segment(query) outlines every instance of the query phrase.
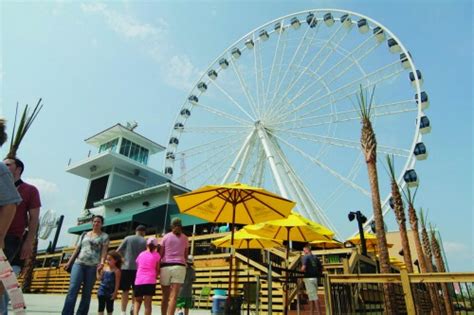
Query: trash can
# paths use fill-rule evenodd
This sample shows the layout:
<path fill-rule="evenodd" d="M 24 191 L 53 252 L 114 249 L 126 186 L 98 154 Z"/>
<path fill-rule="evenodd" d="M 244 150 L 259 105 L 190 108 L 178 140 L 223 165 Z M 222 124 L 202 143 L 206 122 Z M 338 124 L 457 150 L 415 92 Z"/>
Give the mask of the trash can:
<path fill-rule="evenodd" d="M 225 315 L 225 308 L 227 297 L 228 296 L 214 294 L 212 298 L 213 302 L 212 303 L 212 307 L 211 314 L 214 315 Z"/>
<path fill-rule="evenodd" d="M 241 314 L 241 310 L 242 298 L 241 296 L 232 296 L 229 301 L 225 303 L 225 315 L 239 315 Z"/>

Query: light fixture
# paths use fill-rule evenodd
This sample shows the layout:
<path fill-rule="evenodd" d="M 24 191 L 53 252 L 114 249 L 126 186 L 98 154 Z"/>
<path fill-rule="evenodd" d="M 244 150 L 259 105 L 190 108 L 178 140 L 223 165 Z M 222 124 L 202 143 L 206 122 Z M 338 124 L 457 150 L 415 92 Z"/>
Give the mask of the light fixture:
<path fill-rule="evenodd" d="M 120 208 L 116 208 L 113 210 L 117 213 L 119 213 L 123 210 Z"/>
<path fill-rule="evenodd" d="M 149 201 L 144 201 L 142 204 L 143 206 L 148 207 L 150 205 Z"/>
<path fill-rule="evenodd" d="M 354 211 L 356 212 L 351 211 L 350 213 L 349 211 L 348 217 L 349 221 L 354 221 L 352 220 L 356 219 L 358 223 L 359 232 L 360 236 L 361 250 L 362 255 L 367 256 L 367 251 L 365 238 L 363 228 L 363 224 L 367 222 L 367 217 L 360 212 L 362 211 Z"/>
<path fill-rule="evenodd" d="M 95 165 L 91 165 L 89 169 L 90 169 L 91 172 L 95 172 L 97 170 L 97 166 Z"/>

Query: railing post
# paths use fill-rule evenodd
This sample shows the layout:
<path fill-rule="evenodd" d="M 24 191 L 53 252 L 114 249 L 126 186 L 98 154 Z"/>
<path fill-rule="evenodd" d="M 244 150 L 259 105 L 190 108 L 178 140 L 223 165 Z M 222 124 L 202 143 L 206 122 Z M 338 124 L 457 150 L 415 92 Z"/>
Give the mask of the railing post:
<path fill-rule="evenodd" d="M 409 315 L 413 314 L 414 315 L 416 314 L 415 306 L 411 289 L 410 281 L 408 273 L 406 269 L 401 269 L 400 272 L 401 281 L 403 290 L 407 313 Z"/>
<path fill-rule="evenodd" d="M 329 276 L 327 273 L 323 273 L 324 277 L 322 278 L 323 282 L 324 289 L 325 293 L 325 305 L 326 315 L 330 315 L 332 314 L 332 310 L 331 291 L 331 285 Z"/>

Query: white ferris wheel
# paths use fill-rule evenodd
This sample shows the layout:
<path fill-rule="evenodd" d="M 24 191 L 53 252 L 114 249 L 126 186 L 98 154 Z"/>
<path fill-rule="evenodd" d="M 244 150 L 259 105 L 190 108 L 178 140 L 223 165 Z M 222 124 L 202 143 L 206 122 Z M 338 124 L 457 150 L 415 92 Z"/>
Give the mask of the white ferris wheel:
<path fill-rule="evenodd" d="M 193 189 L 205 184 L 215 184 L 238 181 L 267 188 L 297 202 L 296 211 L 337 231 L 333 222 L 336 217 L 345 217 L 348 210 L 365 208 L 367 214 L 371 213 L 370 191 L 365 163 L 360 148 L 360 120 L 355 98 L 361 87 L 370 91 L 375 85 L 375 94 L 372 119 L 378 142 L 379 177 L 384 213 L 389 211 L 389 185 L 387 173 L 379 166 L 385 163 L 385 154 L 394 155 L 400 185 L 417 185 L 418 177 L 414 169 L 415 161 L 427 158 L 427 151 L 421 136 L 430 131 L 430 123 L 423 111 L 429 105 L 427 93 L 422 89 L 422 74 L 415 66 L 411 55 L 398 38 L 382 24 L 358 13 L 332 9 L 317 9 L 295 13 L 281 17 L 256 28 L 225 49 L 209 66 L 190 91 L 180 109 L 170 134 L 163 170 L 177 182 Z"/>

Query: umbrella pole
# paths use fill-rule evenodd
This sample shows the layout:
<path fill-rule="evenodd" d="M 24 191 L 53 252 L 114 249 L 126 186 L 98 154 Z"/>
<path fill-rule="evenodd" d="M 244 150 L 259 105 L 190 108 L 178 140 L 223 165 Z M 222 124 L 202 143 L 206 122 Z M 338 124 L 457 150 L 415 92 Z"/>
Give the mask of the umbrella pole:
<path fill-rule="evenodd" d="M 229 281 L 228 288 L 227 305 L 229 308 L 231 304 L 231 300 L 232 280 L 233 267 L 234 247 L 234 230 L 235 218 L 236 204 L 233 204 L 232 224 L 231 227 L 231 236 L 230 259 L 229 268 L 230 266 L 229 273 Z"/>
<path fill-rule="evenodd" d="M 250 240 L 248 238 L 247 241 L 247 279 L 247 288 L 250 288 L 250 284 L 249 286 L 250 280 L 250 255 L 249 244 Z M 244 295 L 247 294 L 247 315 L 250 315 L 250 305 L 248 300 L 249 296 L 249 292 L 244 292 Z"/>
<path fill-rule="evenodd" d="M 289 264 L 288 259 L 289 261 L 289 256 L 290 244 L 289 246 L 290 238 L 290 229 L 291 228 L 287 227 L 287 242 L 286 259 L 286 263 L 285 282 L 285 295 L 284 306 L 285 306 L 284 310 L 284 314 L 287 315 L 288 313 L 288 299 L 289 271 Z"/>

